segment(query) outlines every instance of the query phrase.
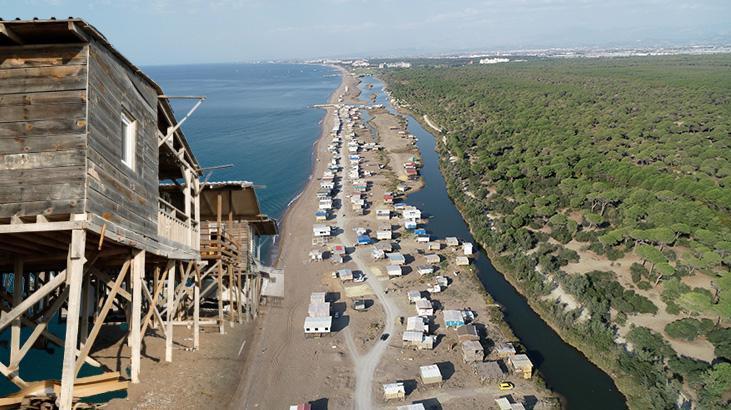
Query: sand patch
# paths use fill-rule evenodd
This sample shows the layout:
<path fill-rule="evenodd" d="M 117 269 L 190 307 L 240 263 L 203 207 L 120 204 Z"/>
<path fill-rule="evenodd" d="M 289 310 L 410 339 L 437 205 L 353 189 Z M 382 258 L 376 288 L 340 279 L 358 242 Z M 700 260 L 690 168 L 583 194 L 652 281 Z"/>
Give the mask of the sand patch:
<path fill-rule="evenodd" d="M 359 284 L 361 285 L 350 286 L 343 289 L 346 297 L 352 298 L 365 296 L 372 295 L 373 293 L 370 287 L 366 284 Z"/>

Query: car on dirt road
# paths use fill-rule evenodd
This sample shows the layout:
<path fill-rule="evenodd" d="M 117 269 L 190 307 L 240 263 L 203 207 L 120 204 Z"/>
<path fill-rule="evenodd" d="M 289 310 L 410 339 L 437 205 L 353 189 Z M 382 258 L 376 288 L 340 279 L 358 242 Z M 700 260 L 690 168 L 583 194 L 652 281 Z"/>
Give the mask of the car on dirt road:
<path fill-rule="evenodd" d="M 386 341 L 389 337 L 390 335 L 387 333 L 383 333 L 380 338 L 381 341 Z"/>
<path fill-rule="evenodd" d="M 504 381 L 500 383 L 499 384 L 498 386 L 501 391 L 511 390 L 514 388 L 514 384 L 510 382 Z"/>

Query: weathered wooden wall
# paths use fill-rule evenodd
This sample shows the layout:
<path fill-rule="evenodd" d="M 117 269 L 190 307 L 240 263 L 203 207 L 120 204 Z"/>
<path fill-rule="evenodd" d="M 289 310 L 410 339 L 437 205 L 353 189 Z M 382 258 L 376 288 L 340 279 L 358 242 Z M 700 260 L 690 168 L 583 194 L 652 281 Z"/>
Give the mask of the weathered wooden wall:
<path fill-rule="evenodd" d="M 92 41 L 89 51 L 89 80 L 88 147 L 88 171 L 87 210 L 130 230 L 153 238 L 157 236 L 158 185 L 157 106 L 157 93 L 152 87 L 119 61 L 104 48 Z M 126 110 L 137 122 L 136 169 L 132 170 L 121 162 L 122 155 L 121 116 L 122 110 Z"/>
<path fill-rule="evenodd" d="M 0 47 L 0 219 L 16 216 L 33 216 L 40 213 L 49 216 L 83 212 L 84 200 L 86 111 L 87 45 L 66 44 L 49 46 L 10 46 Z"/>

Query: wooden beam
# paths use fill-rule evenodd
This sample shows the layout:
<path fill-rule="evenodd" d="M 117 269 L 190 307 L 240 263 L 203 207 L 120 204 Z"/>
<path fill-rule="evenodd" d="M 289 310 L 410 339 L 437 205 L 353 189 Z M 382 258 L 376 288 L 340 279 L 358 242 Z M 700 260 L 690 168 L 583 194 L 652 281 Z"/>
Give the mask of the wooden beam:
<path fill-rule="evenodd" d="M 75 22 L 69 20 L 68 25 L 68 30 L 76 36 L 81 41 L 86 43 L 90 42 L 89 38 L 88 37 L 78 26 Z"/>
<path fill-rule="evenodd" d="M 54 290 L 62 284 L 63 284 L 66 279 L 66 270 L 64 270 L 55 277 L 50 280 L 39 289 L 27 297 L 10 311 L 0 317 L 0 330 L 4 329 L 9 324 L 16 318 L 21 315 L 32 306 Z"/>
<path fill-rule="evenodd" d="M 36 340 L 47 330 L 48 324 L 51 319 L 60 308 L 68 296 L 68 288 L 66 288 L 43 313 L 32 332 L 26 340 L 19 352 L 18 357 L 18 365 L 32 347 Z"/>
<path fill-rule="evenodd" d="M 21 45 L 24 43 L 20 37 L 4 23 L 0 23 L 0 34 L 1 34 L 12 41 L 13 42 L 19 45 Z"/>
<path fill-rule="evenodd" d="M 61 386 L 58 402 L 59 410 L 71 410 L 74 394 L 74 384 L 76 373 L 76 356 L 82 277 L 84 272 L 86 235 L 86 230 L 73 230 L 72 239 L 69 249 L 69 256 L 67 264 L 67 281 L 69 289 L 69 296 L 67 308 L 67 317 Z"/>
<path fill-rule="evenodd" d="M 224 334 L 224 323 L 223 300 L 223 264 L 218 264 L 217 281 L 218 288 L 217 289 L 218 308 L 219 324 L 219 330 L 220 334 Z M 223 234 L 222 217 L 222 195 L 218 192 L 217 197 L 217 244 L 219 251 L 222 249 L 222 238 Z"/>
<path fill-rule="evenodd" d="M 97 269 L 93 269 L 92 272 L 98 278 L 111 290 L 114 286 L 115 281 L 107 274 Z M 132 301 L 132 296 L 126 289 L 120 288 L 117 292 L 119 295 L 128 301 Z"/>
<path fill-rule="evenodd" d="M 149 305 L 148 311 L 142 323 L 142 328 L 141 333 L 143 338 L 149 322 L 153 316 L 161 324 L 160 328 L 164 336 L 166 336 L 166 329 L 162 317 L 157 308 L 157 300 L 159 296 L 159 290 L 155 289 L 154 297 L 147 288 L 143 283 L 142 290 L 145 297 L 148 301 Z"/>
<path fill-rule="evenodd" d="M 131 335 L 130 339 L 131 357 L 131 379 L 132 383 L 139 383 L 139 378 L 141 362 L 141 319 L 142 297 L 142 283 L 144 279 L 145 261 L 145 251 L 140 251 L 135 254 L 132 264 L 132 288 L 133 292 L 132 307 L 132 318 L 130 326 Z"/>
<path fill-rule="evenodd" d="M 17 370 L 11 370 L 6 366 L 0 362 L 0 374 L 2 374 L 17 386 L 22 388 L 28 385 L 19 375 Z"/>
<path fill-rule="evenodd" d="M 34 223 L 20 224 L 10 224 L 0 225 L 0 234 L 11 233 L 40 232 L 53 231 L 63 231 L 79 229 L 83 229 L 87 226 L 87 221 L 61 221 L 57 222 Z"/>

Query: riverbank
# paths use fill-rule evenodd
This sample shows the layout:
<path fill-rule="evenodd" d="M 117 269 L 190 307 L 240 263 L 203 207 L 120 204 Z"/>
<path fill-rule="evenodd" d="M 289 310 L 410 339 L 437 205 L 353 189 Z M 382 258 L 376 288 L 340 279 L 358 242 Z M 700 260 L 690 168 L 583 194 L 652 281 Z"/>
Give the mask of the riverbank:
<path fill-rule="evenodd" d="M 545 303 L 541 303 L 539 299 L 527 297 L 528 293 L 523 284 L 514 278 L 515 272 L 508 266 L 501 263 L 497 254 L 483 242 L 478 241 L 480 247 L 487 255 L 490 263 L 509 284 L 520 293 L 522 298 L 539 317 L 541 321 L 551 328 L 561 339 L 589 361 L 607 374 L 622 392 L 636 390 L 636 386 L 617 372 L 614 356 L 608 357 L 602 356 L 603 352 L 598 351 L 584 340 L 581 335 L 574 332 L 569 329 L 562 328 L 557 321 L 553 320 L 553 312 L 550 311 Z M 475 227 L 478 223 L 465 212 L 465 198 L 460 193 L 453 190 L 448 190 L 450 199 L 458 210 L 468 227 L 471 234 L 475 236 Z M 442 150 L 443 143 L 436 138 L 436 150 L 439 154 L 439 167 L 444 176 L 451 177 L 449 171 L 446 167 L 450 155 Z M 440 128 L 431 121 L 427 121 L 428 117 L 424 115 L 418 115 L 403 107 L 398 107 L 402 111 L 413 114 L 412 117 L 418 121 L 422 127 L 428 127 L 436 131 Z M 615 408 L 614 405 L 607 406 L 601 403 L 597 403 L 595 408 Z M 553 387 L 549 379 L 548 386 Z M 570 408 L 576 408 L 575 404 Z"/>

